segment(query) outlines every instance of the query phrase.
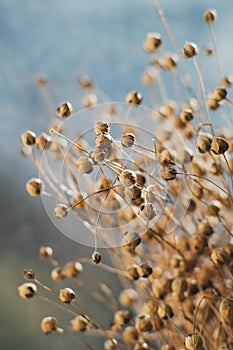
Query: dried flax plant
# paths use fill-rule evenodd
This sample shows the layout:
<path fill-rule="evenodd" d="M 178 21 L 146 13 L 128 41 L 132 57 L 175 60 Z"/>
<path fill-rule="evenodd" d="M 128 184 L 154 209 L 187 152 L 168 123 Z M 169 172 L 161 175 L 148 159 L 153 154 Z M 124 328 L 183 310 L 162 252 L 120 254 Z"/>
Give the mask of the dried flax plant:
<path fill-rule="evenodd" d="M 232 290 L 233 258 L 233 156 L 233 127 L 230 76 L 223 77 L 213 28 L 217 15 L 217 10 L 209 9 L 204 12 L 203 19 L 209 26 L 213 48 L 205 47 L 203 54 L 206 61 L 210 55 L 215 55 L 219 79 L 211 92 L 207 91 L 202 70 L 197 56 L 201 56 L 198 44 L 186 41 L 182 49 L 178 49 L 163 11 L 156 0 L 155 6 L 174 49 L 173 53 L 162 52 L 163 39 L 159 33 L 148 33 L 143 43 L 143 48 L 150 60 L 141 80 L 152 89 L 156 88 L 161 97 L 161 104 L 154 104 L 152 109 L 142 107 L 142 93 L 133 90 L 126 96 L 125 103 L 114 103 L 107 98 L 90 78 L 83 76 L 77 81 L 84 92 L 83 104 L 92 124 L 81 129 L 82 112 L 74 115 L 71 102 L 63 102 L 57 109 L 57 120 L 49 126 L 49 132 L 38 135 L 28 129 L 21 137 L 22 153 L 33 160 L 41 176 L 29 180 L 25 186 L 29 196 L 47 198 L 54 202 L 54 221 L 65 234 L 69 227 L 69 221 L 78 219 L 90 229 L 91 237 L 86 244 L 93 246 L 92 258 L 81 257 L 62 266 L 54 259 L 52 247 L 40 247 L 39 256 L 51 263 L 51 279 L 66 284 L 56 292 L 39 280 L 36 273 L 28 268 L 23 273 L 28 282 L 18 286 L 19 296 L 24 299 L 39 298 L 71 315 L 70 325 L 62 325 L 62 321 L 53 316 L 44 317 L 41 323 L 41 330 L 46 334 L 54 332 L 70 337 L 88 349 L 96 349 L 94 337 L 103 338 L 103 349 L 161 349 L 165 350 L 180 349 L 233 349 L 233 295 Z M 103 283 L 104 298 L 97 290 L 91 291 L 93 297 L 111 310 L 111 318 L 108 325 L 103 325 L 101 319 L 87 311 L 76 299 L 75 291 L 69 287 L 69 279 L 77 280 L 79 288 L 85 287 L 82 281 L 82 273 L 87 264 L 95 265 L 97 277 L 99 269 L 107 270 L 118 278 L 122 289 L 118 296 Z M 170 75 L 174 82 L 176 101 L 169 100 L 170 91 L 165 88 L 163 81 L 165 75 Z M 187 59 L 196 71 L 197 86 L 192 85 L 194 79 L 185 74 Z M 36 82 L 46 94 L 47 80 L 41 75 Z M 103 246 L 109 254 L 110 264 L 106 264 L 101 253 Z M 185 89 L 189 98 L 182 102 L 180 89 Z M 82 236 L 82 244 L 88 239 Z M 73 236 L 78 242 L 80 237 Z"/>

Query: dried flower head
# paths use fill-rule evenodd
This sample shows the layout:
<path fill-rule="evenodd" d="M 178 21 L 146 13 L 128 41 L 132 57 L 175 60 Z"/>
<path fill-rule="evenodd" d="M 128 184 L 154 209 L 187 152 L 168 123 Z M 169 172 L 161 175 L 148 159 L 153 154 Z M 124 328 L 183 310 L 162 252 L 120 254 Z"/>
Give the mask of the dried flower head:
<path fill-rule="evenodd" d="M 33 283 L 25 283 L 19 286 L 18 287 L 18 292 L 19 296 L 23 299 L 30 299 L 36 295 L 37 291 L 37 286 Z"/>
<path fill-rule="evenodd" d="M 44 189 L 44 185 L 42 181 L 38 178 L 31 178 L 26 184 L 26 189 L 29 195 L 34 197 L 36 196 L 40 196 L 42 193 Z"/>
<path fill-rule="evenodd" d="M 182 52 L 183 57 L 187 59 L 192 58 L 198 54 L 199 50 L 199 49 L 196 43 L 192 42 L 185 42 L 185 43 L 183 47 L 181 52 Z"/>
<path fill-rule="evenodd" d="M 71 303 L 71 301 L 75 299 L 75 292 L 70 288 L 63 288 L 65 289 L 60 289 L 59 294 L 59 300 L 63 303 L 67 303 L 67 304 Z"/>
<path fill-rule="evenodd" d="M 162 38 L 160 34 L 159 33 L 151 32 L 147 34 L 146 39 L 145 39 L 143 44 L 143 48 L 146 53 L 152 53 L 158 50 L 162 43 Z"/>
<path fill-rule="evenodd" d="M 41 326 L 42 331 L 46 334 L 48 334 L 54 331 L 56 331 L 58 326 L 58 322 L 56 318 L 54 317 L 46 317 L 42 319 L 41 323 L 40 327 Z"/>
<path fill-rule="evenodd" d="M 109 133 L 110 129 L 110 126 L 108 122 L 104 121 L 96 121 L 94 125 L 94 130 L 96 135 L 98 135 L 102 133 Z"/>
<path fill-rule="evenodd" d="M 126 102 L 131 105 L 136 106 L 140 104 L 141 104 L 142 100 L 142 94 L 140 92 L 136 91 L 131 91 L 133 92 L 129 92 L 126 97 Z"/>
<path fill-rule="evenodd" d="M 95 264 L 99 264 L 101 261 L 101 255 L 98 251 L 94 251 L 92 254 L 92 260 Z"/>
<path fill-rule="evenodd" d="M 201 350 L 203 346 L 203 339 L 201 335 L 197 333 L 191 333 L 185 337 L 185 346 L 187 350 Z"/>
<path fill-rule="evenodd" d="M 203 14 L 203 18 L 206 23 L 210 24 L 214 22 L 217 18 L 217 11 L 214 9 L 207 9 Z"/>
<path fill-rule="evenodd" d="M 76 167 L 81 174 L 90 174 L 93 170 L 93 166 L 94 164 L 91 158 L 85 156 L 81 156 L 78 160 L 76 164 Z"/>
<path fill-rule="evenodd" d="M 134 185 L 135 185 L 136 181 L 136 175 L 134 171 L 128 169 L 124 169 L 126 170 L 121 171 L 118 178 L 121 184 L 126 187 L 130 187 Z"/>
<path fill-rule="evenodd" d="M 83 266 L 80 262 L 76 261 L 70 261 L 72 262 L 68 262 L 64 267 L 64 272 L 67 278 L 72 277 L 77 277 L 83 270 Z"/>
<path fill-rule="evenodd" d="M 48 259 L 52 257 L 53 255 L 53 249 L 51 247 L 47 246 L 41 246 L 39 249 L 39 257 L 42 259 Z"/>
<path fill-rule="evenodd" d="M 132 133 L 126 133 L 122 135 L 121 142 L 124 147 L 128 148 L 134 146 L 136 139 L 135 135 Z"/>
<path fill-rule="evenodd" d="M 26 146 L 33 146 L 35 144 L 36 140 L 36 133 L 30 130 L 28 130 L 22 134 L 21 137 L 21 143 Z"/>
<path fill-rule="evenodd" d="M 58 106 L 57 111 L 57 115 L 61 118 L 66 118 L 72 115 L 73 111 L 73 108 L 70 102 L 65 102 L 63 103 L 62 103 Z"/>

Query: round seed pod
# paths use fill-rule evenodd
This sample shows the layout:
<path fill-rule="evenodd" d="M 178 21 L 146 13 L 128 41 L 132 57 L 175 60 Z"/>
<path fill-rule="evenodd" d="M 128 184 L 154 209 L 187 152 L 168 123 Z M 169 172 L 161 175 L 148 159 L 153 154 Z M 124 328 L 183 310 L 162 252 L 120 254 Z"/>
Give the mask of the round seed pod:
<path fill-rule="evenodd" d="M 96 147 L 100 148 L 101 149 L 110 149 L 112 145 L 113 140 L 110 134 L 106 133 L 104 133 L 97 135 L 97 136 L 95 140 Z"/>
<path fill-rule="evenodd" d="M 48 334 L 54 331 L 56 331 L 56 330 L 58 326 L 58 322 L 56 318 L 54 317 L 46 317 L 44 318 L 43 318 L 40 325 L 42 330 L 45 334 Z"/>
<path fill-rule="evenodd" d="M 190 249 L 190 245 L 188 237 L 183 235 L 177 235 L 176 239 L 175 237 L 176 246 L 180 251 L 185 252 L 189 250 Z"/>
<path fill-rule="evenodd" d="M 228 256 L 225 251 L 219 248 L 215 248 L 211 253 L 211 254 L 210 258 L 214 265 L 218 267 L 221 267 L 228 262 L 229 259 Z"/>
<path fill-rule="evenodd" d="M 121 143 L 124 147 L 128 148 L 133 147 L 136 141 L 136 138 L 134 134 L 132 133 L 126 133 L 122 135 L 121 139 Z"/>
<path fill-rule="evenodd" d="M 125 195 L 130 197 L 133 200 L 140 198 L 141 198 L 141 194 L 142 194 L 141 188 L 136 185 L 134 185 L 130 187 L 126 187 L 124 190 Z"/>
<path fill-rule="evenodd" d="M 43 152 L 45 150 L 49 149 L 52 143 L 51 138 L 50 136 L 45 133 L 41 133 L 36 139 L 36 145 L 39 151 Z"/>
<path fill-rule="evenodd" d="M 166 164 L 168 165 L 163 165 L 161 168 L 160 173 L 162 177 L 165 181 L 170 181 L 175 179 L 177 174 L 177 171 L 174 165 L 172 164 Z"/>
<path fill-rule="evenodd" d="M 190 109 L 183 109 L 180 114 L 180 118 L 183 123 L 185 123 L 190 122 L 193 118 L 193 111 Z"/>
<path fill-rule="evenodd" d="M 214 203 L 211 203 L 207 205 L 205 209 L 206 215 L 206 216 L 210 216 L 217 217 L 219 216 L 219 213 L 220 209 L 218 205 Z"/>
<path fill-rule="evenodd" d="M 63 303 L 65 303 L 70 304 L 72 300 L 76 299 L 75 298 L 75 292 L 70 288 L 63 288 L 65 289 L 60 289 L 59 294 L 59 300 Z"/>
<path fill-rule="evenodd" d="M 207 133 L 200 133 L 198 134 L 197 143 L 197 147 L 200 153 L 205 153 L 209 151 L 210 150 L 213 138 L 213 136 L 211 134 Z"/>
<path fill-rule="evenodd" d="M 207 236 L 211 236 L 213 233 L 214 232 L 212 227 L 207 219 L 206 219 L 202 221 L 198 224 L 198 228 L 197 230 L 199 234 L 202 234 Z"/>
<path fill-rule="evenodd" d="M 122 243 L 123 246 L 127 246 L 129 249 L 133 249 L 134 250 L 141 242 L 141 237 L 135 232 L 130 231 L 125 233 L 123 238 Z"/>
<path fill-rule="evenodd" d="M 65 279 L 66 277 L 65 273 L 64 273 L 63 269 L 59 268 L 61 267 L 58 267 L 54 268 L 51 272 L 51 276 L 52 280 L 56 281 L 60 281 Z"/>
<path fill-rule="evenodd" d="M 90 108 L 96 105 L 97 103 L 97 96 L 94 94 L 89 94 L 85 96 L 84 96 L 82 100 L 82 103 L 84 107 L 89 108 Z"/>
<path fill-rule="evenodd" d="M 104 350 L 113 350 L 117 348 L 118 347 L 118 343 L 116 339 L 110 338 L 112 339 L 107 339 L 104 343 Z"/>
<path fill-rule="evenodd" d="M 115 312 L 114 317 L 114 324 L 116 324 L 121 327 L 125 326 L 128 322 L 129 323 L 132 318 L 132 313 L 127 310 L 119 310 Z"/>
<path fill-rule="evenodd" d="M 101 255 L 98 251 L 94 251 L 92 254 L 92 260 L 95 264 L 99 264 L 101 261 Z"/>
<path fill-rule="evenodd" d="M 61 104 L 58 107 L 56 112 L 57 114 L 60 118 L 66 118 L 72 115 L 73 111 L 73 108 L 70 102 L 65 102 Z"/>
<path fill-rule="evenodd" d="M 38 196 L 40 196 L 44 189 L 44 185 L 42 181 L 38 178 L 31 178 L 26 184 L 26 189 L 29 195 L 33 197 Z"/>
<path fill-rule="evenodd" d="M 150 67 L 144 71 L 141 77 L 141 79 L 143 83 L 143 84 L 147 85 L 151 85 L 156 81 L 157 77 L 156 71 L 155 71 L 153 67 Z"/>
<path fill-rule="evenodd" d="M 226 76 L 222 78 L 221 81 L 221 85 L 225 87 L 231 87 L 233 82 L 233 77 L 231 76 Z"/>
<path fill-rule="evenodd" d="M 141 172 L 137 171 L 135 172 L 136 176 L 136 183 L 141 186 L 144 186 L 146 182 L 146 178 Z"/>
<path fill-rule="evenodd" d="M 76 167 L 81 174 L 89 174 L 93 171 L 93 167 L 94 163 L 93 163 L 92 159 L 85 156 L 81 156 L 78 160 L 76 164 Z"/>
<path fill-rule="evenodd" d="M 213 96 L 218 102 L 220 102 L 226 98 L 227 94 L 227 90 L 223 87 L 217 87 L 214 89 Z"/>
<path fill-rule="evenodd" d="M 41 246 L 39 249 L 39 257 L 42 259 L 48 259 L 52 257 L 53 255 L 53 249 L 51 247 L 47 246 Z"/>
<path fill-rule="evenodd" d="M 35 274 L 33 270 L 31 269 L 25 269 L 24 272 L 24 276 L 26 279 L 33 280 L 35 279 Z"/>
<path fill-rule="evenodd" d="M 43 87 L 47 85 L 47 79 L 46 75 L 42 74 L 38 74 L 40 75 L 37 75 L 35 79 L 38 86 Z"/>
<path fill-rule="evenodd" d="M 158 50 L 162 43 L 162 39 L 160 34 L 159 33 L 151 32 L 149 33 L 148 33 L 146 38 L 143 43 L 143 48 L 145 52 L 150 54 Z"/>
<path fill-rule="evenodd" d="M 129 267 L 126 270 L 126 277 L 131 280 L 138 280 L 140 276 L 137 269 L 137 265 L 133 265 Z"/>
<path fill-rule="evenodd" d="M 26 132 L 21 135 L 21 143 L 26 146 L 33 146 L 36 142 L 36 135 L 33 131 L 27 130 Z"/>
<path fill-rule="evenodd" d="M 110 126 L 108 122 L 104 121 L 96 121 L 94 125 L 94 131 L 96 135 L 98 135 L 102 133 L 109 133 L 110 129 Z"/>
<path fill-rule="evenodd" d="M 80 86 L 85 89 L 93 89 L 95 85 L 93 80 L 92 80 L 87 76 L 81 76 L 77 81 Z"/>
<path fill-rule="evenodd" d="M 126 187 L 130 187 L 136 184 L 136 176 L 135 172 L 127 169 L 121 171 L 118 178 L 121 184 Z"/>
<path fill-rule="evenodd" d="M 203 339 L 201 335 L 197 333 L 189 333 L 185 338 L 185 346 L 187 350 L 201 350 L 203 346 Z"/>
<path fill-rule="evenodd" d="M 172 307 L 168 304 L 164 304 L 159 306 L 157 311 L 158 315 L 161 319 L 166 320 L 171 318 L 175 315 L 174 314 Z"/>
<path fill-rule="evenodd" d="M 223 324 L 227 326 L 232 328 L 233 326 L 233 297 L 231 293 L 230 295 L 223 299 L 220 304 L 219 309 L 220 318 Z"/>
<path fill-rule="evenodd" d="M 30 299 L 36 295 L 37 291 L 37 286 L 33 283 L 25 283 L 19 286 L 18 287 L 18 292 L 19 296 L 23 299 Z"/>
<path fill-rule="evenodd" d="M 54 210 L 54 215 L 59 219 L 61 219 L 67 216 L 68 212 L 68 208 L 67 205 L 63 204 L 57 204 L 57 205 Z"/>
<path fill-rule="evenodd" d="M 139 333 L 137 329 L 138 328 L 136 328 L 132 326 L 128 326 L 130 327 L 126 327 L 123 333 L 123 339 L 125 340 L 126 344 L 133 344 L 137 342 L 139 338 Z"/>
<path fill-rule="evenodd" d="M 203 14 L 203 19 L 206 23 L 210 24 L 214 22 L 217 18 L 217 11 L 214 9 L 207 9 Z"/>
<path fill-rule="evenodd" d="M 183 57 L 187 59 L 192 58 L 198 54 L 199 50 L 199 49 L 196 43 L 192 42 L 185 42 L 185 43 L 181 51 L 181 52 L 183 56 Z"/>
<path fill-rule="evenodd" d="M 128 105 L 136 106 L 141 104 L 143 98 L 141 93 L 137 91 L 133 91 L 128 93 L 125 99 L 126 103 L 130 104 Z"/>
<path fill-rule="evenodd" d="M 176 69 L 179 58 L 178 55 L 174 54 L 166 54 L 161 63 L 163 69 L 167 71 L 174 71 Z"/>
<path fill-rule="evenodd" d="M 106 154 L 106 151 L 102 149 L 97 148 L 93 150 L 92 149 L 91 155 L 92 161 L 93 159 L 94 164 L 98 164 L 102 162 L 105 158 Z"/>
<path fill-rule="evenodd" d="M 138 300 L 138 294 L 134 289 L 130 288 L 129 289 L 125 289 L 120 293 L 119 297 L 119 301 L 121 305 L 127 307 L 131 306 L 134 302 Z"/>
<path fill-rule="evenodd" d="M 219 101 L 212 96 L 210 97 L 208 97 L 207 100 L 207 105 L 209 109 L 214 111 L 218 109 L 220 106 L 220 105 Z"/>
<path fill-rule="evenodd" d="M 218 176 L 222 174 L 223 173 L 221 164 L 218 162 L 213 162 L 211 165 L 210 169 L 210 173 L 216 176 Z"/>
<path fill-rule="evenodd" d="M 213 139 L 211 145 L 211 150 L 214 154 L 219 155 L 223 154 L 228 150 L 229 146 L 228 142 L 224 139 L 219 137 L 213 137 Z"/>
<path fill-rule="evenodd" d="M 83 273 L 83 267 L 81 263 L 77 261 L 70 261 L 72 262 L 68 262 L 64 267 L 64 269 L 63 269 L 66 276 L 68 278 L 72 277 L 73 278 L 77 277 L 82 271 Z"/>
<path fill-rule="evenodd" d="M 176 293 L 178 295 L 183 295 L 186 290 L 187 290 L 188 286 L 187 280 L 185 278 L 179 277 L 181 278 L 176 278 L 172 281 L 171 288 L 172 292 Z"/>
<path fill-rule="evenodd" d="M 165 148 L 163 149 L 159 152 L 159 161 L 161 165 L 167 165 L 174 164 L 174 159 L 171 153 Z"/>
<path fill-rule="evenodd" d="M 140 277 L 147 278 L 152 274 L 153 270 L 151 266 L 150 267 L 147 263 L 143 263 L 141 264 L 137 267 L 137 270 Z"/>
<path fill-rule="evenodd" d="M 192 253 L 197 254 L 201 254 L 207 246 L 207 237 L 203 235 L 199 234 L 193 234 L 190 240 L 190 248 Z"/>
<path fill-rule="evenodd" d="M 153 327 L 150 317 L 150 315 L 146 314 L 144 315 L 139 315 L 136 320 L 136 324 L 135 325 L 139 332 L 144 333 L 144 332 L 148 332 L 152 331 Z"/>
<path fill-rule="evenodd" d="M 75 318 L 70 321 L 71 325 L 72 325 L 72 329 L 75 331 L 80 331 L 82 332 L 86 330 L 88 325 L 88 320 L 82 315 L 77 315 Z"/>
<path fill-rule="evenodd" d="M 208 46 L 210 45 L 206 46 L 203 48 L 203 50 L 205 55 L 207 56 L 211 56 L 213 54 L 213 50 L 212 46 Z"/>
<path fill-rule="evenodd" d="M 139 213 L 140 218 L 146 221 L 152 220 L 156 215 L 156 212 L 155 207 L 153 203 L 142 203 L 140 207 L 139 211 L 138 215 Z"/>

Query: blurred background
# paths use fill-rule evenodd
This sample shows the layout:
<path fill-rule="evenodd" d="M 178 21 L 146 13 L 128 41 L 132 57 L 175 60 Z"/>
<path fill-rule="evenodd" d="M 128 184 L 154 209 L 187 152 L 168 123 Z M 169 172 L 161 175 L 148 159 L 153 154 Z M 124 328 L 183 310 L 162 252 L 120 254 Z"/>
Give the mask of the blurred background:
<path fill-rule="evenodd" d="M 83 93 L 78 87 L 76 81 L 79 76 L 85 74 L 95 79 L 103 91 L 115 101 L 124 101 L 125 94 L 136 88 L 146 94 L 146 89 L 141 86 L 140 77 L 149 59 L 142 51 L 142 42 L 148 32 L 155 31 L 160 32 L 164 39 L 164 50 L 171 50 L 163 27 L 151 0 L 144 1 L 134 0 L 65 0 L 0 0 L 0 97 L 2 126 L 0 132 L 1 179 L 0 214 L 0 274 L 1 278 L 0 299 L 0 348 L 9 350 L 54 348 L 60 350 L 69 345 L 70 350 L 77 348 L 77 343 L 58 335 L 44 336 L 39 328 L 41 317 L 49 315 L 59 315 L 56 309 L 37 301 L 21 301 L 17 294 L 17 286 L 24 281 L 23 268 L 33 268 L 41 279 L 48 281 L 50 266 L 45 262 L 38 261 L 37 252 L 40 245 L 50 245 L 54 248 L 55 256 L 62 264 L 75 258 L 91 255 L 91 249 L 77 244 L 66 238 L 53 225 L 47 216 L 40 199 L 30 198 L 25 191 L 25 183 L 30 177 L 39 175 L 31 163 L 20 155 L 20 135 L 27 129 L 35 130 L 38 134 L 46 129 L 50 115 L 42 94 L 35 82 L 35 76 L 45 72 L 55 109 L 60 102 L 69 100 L 77 112 L 81 107 L 80 99 Z M 179 48 L 181 48 L 185 40 L 196 41 L 201 48 L 210 41 L 209 31 L 202 19 L 202 12 L 209 7 L 216 7 L 220 16 L 214 25 L 223 74 L 231 74 L 233 53 L 232 38 L 232 17 L 233 5 L 232 0 L 226 0 L 220 5 L 218 0 L 174 0 L 160 0 L 161 4 L 166 14 Z M 78 300 L 108 323 L 108 313 L 104 316 L 101 306 L 96 303 L 81 289 L 78 293 Z M 215 57 L 209 61 L 206 86 L 213 87 L 217 80 Z M 90 287 L 93 280 L 92 269 L 84 273 L 84 278 Z M 99 278 L 108 283 L 111 276 L 100 272 Z M 76 228 L 85 232 L 82 224 Z M 144 104 L 148 102 L 145 97 Z"/>

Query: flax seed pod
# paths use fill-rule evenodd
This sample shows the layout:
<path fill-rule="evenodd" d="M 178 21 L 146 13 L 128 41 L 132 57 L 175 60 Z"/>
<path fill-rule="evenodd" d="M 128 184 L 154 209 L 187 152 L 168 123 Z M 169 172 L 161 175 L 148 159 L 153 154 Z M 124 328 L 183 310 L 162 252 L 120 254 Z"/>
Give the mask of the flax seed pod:
<path fill-rule="evenodd" d="M 220 106 L 220 105 L 219 101 L 212 96 L 209 96 L 207 99 L 207 105 L 209 109 L 214 111 L 218 109 Z"/>
<path fill-rule="evenodd" d="M 143 343 L 139 343 L 135 344 L 134 348 L 132 349 L 135 350 L 149 350 L 150 348 L 148 344 L 149 343 L 144 342 Z"/>
<path fill-rule="evenodd" d="M 130 280 L 138 280 L 140 276 L 137 269 L 137 265 L 131 265 L 133 266 L 129 266 L 126 270 L 126 277 Z"/>
<path fill-rule="evenodd" d="M 118 178 L 121 184 L 126 187 L 130 187 L 136 184 L 136 176 L 135 172 L 127 169 L 121 171 Z"/>
<path fill-rule="evenodd" d="M 85 89 L 93 89 L 95 85 L 94 81 L 87 76 L 82 76 L 80 77 L 79 77 L 77 81 L 80 86 Z"/>
<path fill-rule="evenodd" d="M 60 118 L 64 118 L 64 119 L 72 115 L 73 112 L 73 108 L 70 102 L 65 102 L 61 104 L 60 104 L 57 109 L 57 114 Z"/>
<path fill-rule="evenodd" d="M 52 280 L 56 281 L 60 281 L 65 279 L 66 277 L 65 273 L 64 273 L 63 269 L 59 268 L 61 267 L 58 267 L 54 268 L 51 272 L 51 276 Z"/>
<path fill-rule="evenodd" d="M 112 144 L 113 140 L 110 134 L 106 133 L 102 133 L 98 135 L 97 136 L 95 140 L 96 147 L 101 149 L 103 149 L 101 150 L 106 149 L 106 150 L 111 149 Z"/>
<path fill-rule="evenodd" d="M 219 248 L 215 248 L 211 253 L 210 258 L 214 265 L 218 267 L 221 267 L 228 262 L 229 259 L 225 251 Z"/>
<path fill-rule="evenodd" d="M 192 58 L 198 54 L 199 50 L 199 49 L 196 43 L 192 42 L 185 42 L 185 43 L 181 51 L 183 56 L 183 57 L 187 59 Z"/>
<path fill-rule="evenodd" d="M 81 156 L 78 160 L 76 164 L 76 167 L 81 174 L 89 174 L 93 171 L 93 167 L 94 163 L 93 163 L 92 159 L 85 156 Z"/>
<path fill-rule="evenodd" d="M 65 289 L 60 289 L 59 294 L 59 300 L 63 303 L 65 303 L 70 304 L 72 300 L 76 299 L 75 298 L 75 292 L 70 288 L 63 288 Z"/>
<path fill-rule="evenodd" d="M 151 316 L 147 314 L 143 314 L 138 316 L 137 317 L 135 327 L 137 328 L 139 332 L 143 333 L 152 331 L 153 327 L 150 317 Z"/>
<path fill-rule="evenodd" d="M 43 151 L 48 149 L 50 148 L 52 143 L 51 138 L 50 136 L 45 133 L 41 133 L 38 137 L 37 135 L 36 141 L 36 145 L 38 149 L 38 150 L 43 152 Z"/>
<path fill-rule="evenodd" d="M 124 190 L 124 194 L 133 200 L 141 198 L 141 194 L 142 194 L 141 188 L 136 185 L 134 185 L 130 187 L 126 187 Z"/>
<path fill-rule="evenodd" d="M 173 164 L 169 164 L 167 165 L 163 165 L 161 168 L 160 173 L 162 177 L 165 181 L 170 181 L 175 180 L 177 175 L 177 171 L 174 165 Z"/>
<path fill-rule="evenodd" d="M 132 318 L 132 313 L 127 310 L 119 310 L 115 312 L 114 317 L 114 324 L 118 325 L 118 326 L 122 327 L 126 325 L 130 322 Z"/>
<path fill-rule="evenodd" d="M 227 96 L 227 90 L 223 87 L 217 87 L 214 89 L 213 96 L 218 102 L 220 102 L 226 98 Z"/>
<path fill-rule="evenodd" d="M 223 138 L 218 137 L 214 137 L 211 144 L 211 150 L 214 154 L 219 155 L 223 154 L 228 150 L 229 146 L 228 142 Z"/>
<path fill-rule="evenodd" d="M 224 87 L 231 87 L 233 82 L 233 77 L 231 76 L 226 76 L 222 78 L 221 81 L 221 85 Z"/>
<path fill-rule="evenodd" d="M 48 259 L 52 257 L 53 255 L 53 249 L 51 247 L 47 246 L 41 246 L 39 249 L 39 257 L 42 259 Z"/>
<path fill-rule="evenodd" d="M 213 138 L 211 134 L 207 133 L 200 133 L 198 134 L 197 143 L 197 147 L 200 153 L 205 153 L 209 151 L 210 150 Z"/>
<path fill-rule="evenodd" d="M 172 281 L 171 288 L 172 292 L 179 297 L 180 300 L 183 300 L 184 298 L 184 294 L 186 291 L 188 287 L 187 280 L 185 278 L 179 277 L 181 278 L 176 278 Z"/>
<path fill-rule="evenodd" d="M 84 332 L 87 328 L 88 324 L 88 320 L 82 315 L 77 315 L 75 318 L 70 321 L 72 328 L 75 331 L 79 331 Z"/>
<path fill-rule="evenodd" d="M 128 93 L 125 99 L 126 103 L 130 104 L 128 105 L 136 106 L 141 104 L 143 98 L 141 93 L 137 91 L 133 91 Z"/>
<path fill-rule="evenodd" d="M 161 65 L 162 63 L 162 68 L 167 71 L 174 71 L 176 69 L 179 59 L 178 55 L 174 54 L 166 54 L 163 59 Z"/>
<path fill-rule="evenodd" d="M 145 278 L 147 278 L 152 274 L 153 270 L 151 266 L 150 267 L 147 263 L 144 263 L 140 264 L 137 268 L 138 273 L 140 277 Z"/>
<path fill-rule="evenodd" d="M 125 340 L 126 344 L 133 344 L 137 342 L 139 338 L 139 333 L 137 329 L 138 328 L 136 328 L 132 326 L 128 326 L 130 327 L 126 327 L 123 333 L 123 339 Z"/>
<path fill-rule="evenodd" d="M 102 133 L 109 133 L 110 129 L 110 126 L 108 122 L 104 121 L 96 121 L 94 125 L 94 131 L 96 135 L 98 135 Z"/>
<path fill-rule="evenodd" d="M 202 234 L 206 236 L 211 236 L 213 233 L 214 232 L 212 227 L 209 222 L 208 219 L 205 219 L 198 224 L 198 229 L 197 229 L 199 234 Z"/>
<path fill-rule="evenodd" d="M 123 246 L 127 246 L 130 249 L 134 250 L 141 242 L 141 237 L 135 232 L 130 231 L 125 233 L 123 238 L 122 240 L 122 244 Z"/>
<path fill-rule="evenodd" d="M 99 264 L 101 261 L 101 255 L 98 251 L 94 251 L 92 254 L 92 260 L 95 264 Z"/>
<path fill-rule="evenodd" d="M 193 111 L 190 109 L 183 109 L 180 114 L 180 118 L 183 123 L 185 123 L 189 122 L 193 119 L 194 115 L 193 117 Z"/>
<path fill-rule="evenodd" d="M 25 269 L 24 272 L 24 277 L 29 280 L 34 280 L 35 278 L 35 274 L 33 270 L 31 269 Z"/>
<path fill-rule="evenodd" d="M 26 189 L 29 195 L 33 197 L 41 195 L 44 189 L 44 185 L 42 181 L 38 178 L 31 178 L 26 184 Z"/>
<path fill-rule="evenodd" d="M 233 324 L 233 297 L 231 293 L 230 295 L 223 299 L 220 304 L 219 309 L 220 318 L 223 324 L 231 328 L 232 330 Z"/>
<path fill-rule="evenodd" d="M 185 338 L 185 346 L 187 350 L 201 350 L 203 347 L 203 339 L 201 335 L 197 333 L 189 333 Z"/>
<path fill-rule="evenodd" d="M 139 215 L 142 220 L 149 221 L 153 219 L 156 215 L 156 211 L 155 207 L 153 203 L 142 203 L 139 210 Z"/>
<path fill-rule="evenodd" d="M 85 96 L 84 96 L 82 100 L 82 103 L 84 107 L 89 108 L 90 108 L 96 105 L 97 103 L 97 96 L 94 94 L 89 94 Z"/>
<path fill-rule="evenodd" d="M 144 186 L 146 183 L 146 179 L 145 175 L 138 171 L 135 172 L 136 176 L 136 183 L 141 186 Z"/>
<path fill-rule="evenodd" d="M 119 301 L 122 306 L 127 307 L 131 306 L 133 304 L 137 301 L 139 296 L 137 292 L 133 288 L 123 289 L 119 296 Z"/>
<path fill-rule="evenodd" d="M 68 212 L 68 208 L 67 205 L 63 204 L 57 204 L 57 205 L 54 210 L 54 215 L 59 219 L 61 219 L 67 216 Z"/>
<path fill-rule="evenodd" d="M 157 312 L 159 317 L 164 320 L 166 320 L 171 318 L 175 315 L 174 314 L 172 307 L 168 304 L 162 304 L 164 305 L 159 305 Z"/>
<path fill-rule="evenodd" d="M 207 217 L 209 216 L 218 217 L 219 215 L 220 209 L 219 204 L 220 203 L 216 201 L 216 202 L 208 204 L 205 209 L 205 212 Z"/>
<path fill-rule="evenodd" d="M 30 299 L 34 297 L 37 293 L 37 286 L 33 283 L 25 283 L 19 286 L 18 287 L 18 292 L 19 296 L 23 299 Z"/>
<path fill-rule="evenodd" d="M 93 150 L 92 150 L 90 155 L 92 160 L 94 164 L 98 164 L 102 162 L 105 158 L 106 154 L 106 151 L 102 149 L 97 148 Z"/>
<path fill-rule="evenodd" d="M 123 134 L 121 138 L 121 142 L 122 146 L 123 146 L 127 148 L 133 147 L 136 141 L 136 138 L 134 134 L 132 133 L 127 133 Z"/>
<path fill-rule="evenodd" d="M 28 130 L 26 132 L 21 135 L 21 143 L 26 146 L 33 146 L 36 142 L 36 133 L 32 132 L 34 131 Z"/>
<path fill-rule="evenodd" d="M 157 74 L 156 70 L 152 67 L 148 68 L 143 72 L 143 73 L 141 77 L 142 83 L 146 85 L 150 85 L 154 84 L 157 79 Z"/>
<path fill-rule="evenodd" d="M 54 317 L 47 317 L 43 318 L 40 325 L 43 332 L 46 334 L 52 333 L 52 332 L 57 330 L 58 324 L 58 322 L 56 318 Z"/>
<path fill-rule="evenodd" d="M 149 33 L 148 33 L 146 38 L 143 43 L 143 48 L 145 52 L 150 54 L 158 50 L 162 43 L 162 39 L 160 34 L 159 33 L 151 32 Z"/>
<path fill-rule="evenodd" d="M 67 278 L 74 278 L 78 276 L 82 271 L 83 273 L 83 267 L 81 263 L 77 261 L 70 261 L 72 262 L 68 262 L 64 267 L 64 272 Z"/>
<path fill-rule="evenodd" d="M 167 165 L 174 164 L 174 159 L 171 153 L 165 148 L 163 149 L 159 152 L 159 161 L 161 165 Z"/>
<path fill-rule="evenodd" d="M 203 235 L 199 234 L 193 234 L 190 240 L 190 248 L 192 253 L 197 254 L 202 254 L 204 250 L 207 246 L 207 237 Z"/>
<path fill-rule="evenodd" d="M 110 338 L 112 339 L 107 339 L 104 343 L 104 350 L 114 350 L 114 349 L 118 348 L 118 343 L 116 339 Z"/>
<path fill-rule="evenodd" d="M 207 9 L 203 14 L 203 19 L 206 23 L 210 24 L 214 22 L 217 18 L 217 11 L 214 9 Z"/>

